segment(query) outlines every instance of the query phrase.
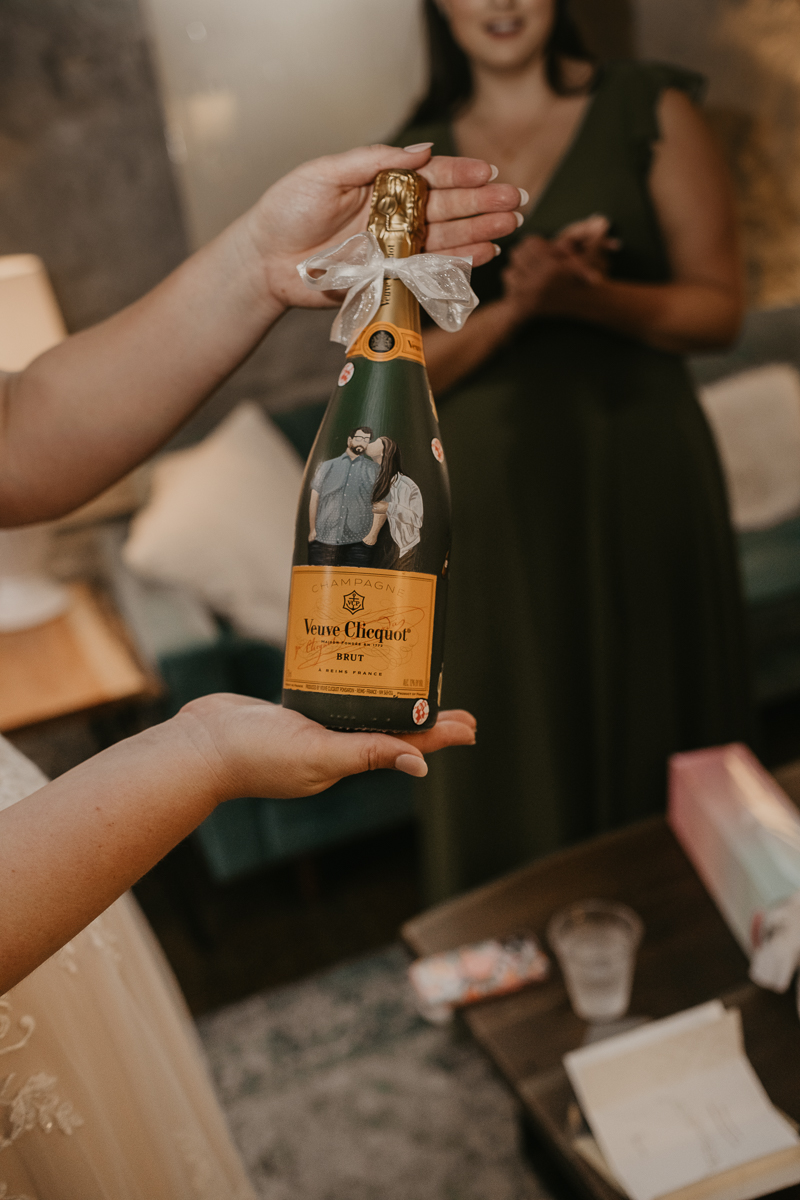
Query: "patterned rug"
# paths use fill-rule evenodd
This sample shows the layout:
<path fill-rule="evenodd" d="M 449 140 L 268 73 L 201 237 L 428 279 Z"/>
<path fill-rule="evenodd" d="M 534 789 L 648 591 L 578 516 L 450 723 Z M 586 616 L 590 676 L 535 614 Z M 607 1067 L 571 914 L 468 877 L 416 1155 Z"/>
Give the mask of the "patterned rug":
<path fill-rule="evenodd" d="M 460 1026 L 431 1027 L 416 1014 L 406 979 L 407 957 L 397 945 L 293 985 L 258 995 L 202 1019 L 199 1028 L 229 1122 L 259 1196 L 272 1200 L 542 1200 L 548 1195 L 520 1154 L 514 1101 L 483 1055 Z"/>

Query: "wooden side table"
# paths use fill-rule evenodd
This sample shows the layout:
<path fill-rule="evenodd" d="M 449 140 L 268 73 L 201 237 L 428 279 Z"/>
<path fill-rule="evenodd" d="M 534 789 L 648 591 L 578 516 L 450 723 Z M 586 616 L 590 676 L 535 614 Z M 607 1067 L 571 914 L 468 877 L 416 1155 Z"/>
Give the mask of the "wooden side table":
<path fill-rule="evenodd" d="M 635 908 L 647 926 L 638 958 L 630 1013 L 656 1019 L 717 997 L 741 1007 L 748 1053 L 774 1103 L 800 1121 L 800 1029 L 793 995 L 777 996 L 757 989 L 747 981 L 747 961 L 663 818 L 658 817 L 550 856 L 489 885 L 426 912 L 403 926 L 402 935 L 415 954 L 428 954 L 489 937 L 503 937 L 523 929 L 532 930 L 544 943 L 545 925 L 554 911 L 572 902 L 589 897 L 618 900 Z M 488 1000 L 463 1010 L 467 1026 L 514 1089 L 523 1106 L 538 1159 L 554 1171 L 552 1186 L 563 1195 L 619 1200 L 619 1194 L 607 1184 L 571 1149 L 575 1114 L 574 1095 L 560 1061 L 564 1054 L 582 1044 L 586 1025 L 573 1014 L 556 962 L 549 980 L 513 995 Z"/>
<path fill-rule="evenodd" d="M 35 628 L 11 633 L 0 633 L 0 731 L 7 732 L 57 717 L 97 708 L 115 702 L 156 696 L 160 690 L 156 678 L 142 669 L 128 643 L 120 623 L 85 583 L 70 584 L 72 603 L 63 615 Z"/>

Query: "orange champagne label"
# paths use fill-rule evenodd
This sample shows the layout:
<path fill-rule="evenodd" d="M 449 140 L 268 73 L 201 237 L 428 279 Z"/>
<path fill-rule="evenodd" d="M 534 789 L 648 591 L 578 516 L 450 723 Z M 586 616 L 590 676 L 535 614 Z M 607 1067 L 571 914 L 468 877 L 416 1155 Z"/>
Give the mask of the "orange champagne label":
<path fill-rule="evenodd" d="M 284 683 L 286 689 L 414 699 L 428 696 L 437 576 L 412 572 L 320 566 L 295 566 L 293 570 L 287 634 Z"/>
<path fill-rule="evenodd" d="M 362 331 L 356 340 L 347 351 L 347 358 L 364 357 L 371 361 L 390 361 L 399 357 L 425 365 L 422 340 L 420 334 L 412 330 L 400 327 L 391 322 L 382 321 L 378 324 L 372 324 Z"/>

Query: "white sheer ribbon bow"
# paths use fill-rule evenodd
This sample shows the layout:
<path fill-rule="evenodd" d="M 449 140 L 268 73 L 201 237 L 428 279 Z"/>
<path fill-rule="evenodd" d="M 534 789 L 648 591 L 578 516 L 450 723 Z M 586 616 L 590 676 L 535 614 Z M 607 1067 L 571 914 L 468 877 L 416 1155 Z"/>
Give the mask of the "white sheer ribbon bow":
<path fill-rule="evenodd" d="M 347 294 L 332 327 L 331 340 L 349 346 L 374 317 L 380 304 L 384 277 L 400 279 L 440 327 L 450 332 L 458 332 L 479 302 L 469 283 L 472 263 L 470 258 L 425 253 L 399 259 L 385 257 L 374 234 L 367 232 L 354 235 L 333 249 L 313 256 L 298 265 L 297 270 L 308 287 L 321 291 L 346 290 Z M 310 272 L 323 272 L 314 278 Z"/>

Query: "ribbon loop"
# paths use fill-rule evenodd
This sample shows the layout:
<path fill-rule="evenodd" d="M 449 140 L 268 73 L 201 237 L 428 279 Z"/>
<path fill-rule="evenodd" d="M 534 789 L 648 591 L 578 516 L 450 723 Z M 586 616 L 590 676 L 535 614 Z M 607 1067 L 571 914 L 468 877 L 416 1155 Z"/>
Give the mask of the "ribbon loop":
<path fill-rule="evenodd" d="M 395 260 L 384 256 L 374 233 L 359 233 L 330 250 L 313 256 L 298 265 L 297 270 L 308 287 L 321 291 L 345 290 L 347 294 L 331 329 L 331 339 L 349 347 L 377 313 L 380 302 L 384 277 L 400 279 L 439 326 L 449 332 L 458 332 L 479 302 L 470 285 L 471 259 L 426 253 Z"/>

